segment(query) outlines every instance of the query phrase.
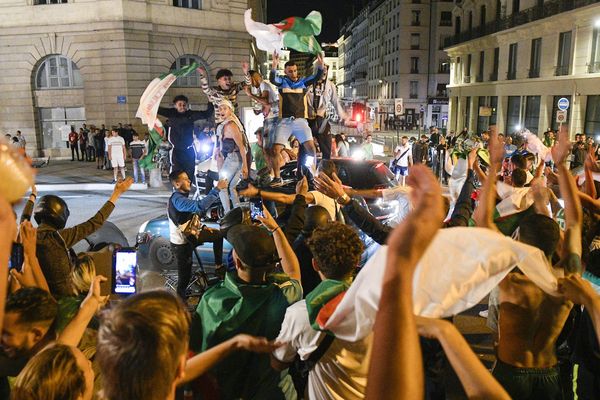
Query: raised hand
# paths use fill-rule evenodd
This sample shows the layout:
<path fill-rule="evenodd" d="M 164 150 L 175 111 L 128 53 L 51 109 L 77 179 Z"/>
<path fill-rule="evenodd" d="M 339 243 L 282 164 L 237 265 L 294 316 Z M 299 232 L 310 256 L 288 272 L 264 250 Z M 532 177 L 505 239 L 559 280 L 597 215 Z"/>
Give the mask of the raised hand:
<path fill-rule="evenodd" d="M 250 184 L 247 185 L 249 186 L 245 189 L 239 190 L 239 195 L 246 197 L 250 197 L 250 198 L 259 196 L 258 195 L 259 191 L 254 185 Z M 227 182 L 227 180 L 224 181 Z"/>
<path fill-rule="evenodd" d="M 274 341 L 270 341 L 263 337 L 257 337 L 245 334 L 239 334 L 234 337 L 235 343 L 235 348 L 239 350 L 243 350 L 255 352 L 260 353 L 271 353 L 283 344 L 277 343 Z"/>
<path fill-rule="evenodd" d="M 200 66 L 196 70 L 200 75 L 202 77 L 207 77 L 207 72 L 205 68 Z"/>
<path fill-rule="evenodd" d="M 272 69 L 276 71 L 279 65 L 279 56 L 277 52 L 274 52 L 272 58 Z"/>
<path fill-rule="evenodd" d="M 120 194 L 124 193 L 130 188 L 133 183 L 134 182 L 132 177 L 128 177 L 124 180 L 119 180 L 115 185 L 114 192 L 118 192 Z"/>
<path fill-rule="evenodd" d="M 266 207 L 263 206 L 263 213 L 264 217 L 260 217 L 260 216 L 257 217 L 258 221 L 262 223 L 268 230 L 272 232 L 276 230 L 279 226 L 275 220 L 266 208 Z"/>
<path fill-rule="evenodd" d="M 557 140 L 551 150 L 553 161 L 557 164 L 563 164 L 571 152 L 572 144 L 569 139 L 567 129 L 563 126 L 558 134 Z"/>
<path fill-rule="evenodd" d="M 323 173 L 319 173 L 314 180 L 316 189 L 323 194 L 331 198 L 336 199 L 343 196 L 345 192 L 341 181 L 335 173 L 332 174 L 333 179 Z"/>
<path fill-rule="evenodd" d="M 295 190 L 296 194 L 305 196 L 307 194 L 308 190 L 308 184 L 306 176 L 305 175 L 302 179 L 297 182 Z"/>
<path fill-rule="evenodd" d="M 244 74 L 247 75 L 249 71 L 249 63 L 246 61 L 245 61 L 241 63 L 241 67 Z"/>
<path fill-rule="evenodd" d="M 558 289 L 560 293 L 562 293 L 565 298 L 577 304 L 584 305 L 586 306 L 597 296 L 589 282 L 585 281 L 579 274 L 572 274 L 558 280 Z"/>

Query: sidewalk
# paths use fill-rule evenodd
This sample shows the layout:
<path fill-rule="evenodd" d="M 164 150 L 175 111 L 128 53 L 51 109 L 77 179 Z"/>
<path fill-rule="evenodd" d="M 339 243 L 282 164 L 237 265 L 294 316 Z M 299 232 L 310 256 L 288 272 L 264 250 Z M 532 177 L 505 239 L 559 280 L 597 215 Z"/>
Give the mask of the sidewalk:
<path fill-rule="evenodd" d="M 63 160 L 56 160 L 50 159 L 49 165 L 36 169 L 36 187 L 39 192 L 58 191 L 111 191 L 114 189 L 112 169 L 108 170 L 96 169 L 96 162 L 90 162 Z M 131 190 L 140 191 L 146 191 L 149 193 L 158 194 L 162 192 L 168 192 L 168 188 L 150 188 L 145 184 L 138 183 L 132 185 Z M 127 170 L 126 172 L 127 176 L 132 176 L 133 172 L 132 163 L 126 163 Z M 150 174 L 146 174 L 147 181 Z"/>

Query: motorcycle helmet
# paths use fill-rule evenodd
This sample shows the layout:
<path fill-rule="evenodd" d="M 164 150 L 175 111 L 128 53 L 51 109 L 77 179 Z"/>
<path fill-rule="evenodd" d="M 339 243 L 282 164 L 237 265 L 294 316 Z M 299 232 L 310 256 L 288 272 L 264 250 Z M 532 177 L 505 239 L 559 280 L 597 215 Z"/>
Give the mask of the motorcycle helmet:
<path fill-rule="evenodd" d="M 61 198 L 55 195 L 44 195 L 39 200 L 34 209 L 34 214 L 33 216 L 38 225 L 44 223 L 51 226 L 56 229 L 63 229 L 65 226 L 70 213 L 66 202 Z"/>

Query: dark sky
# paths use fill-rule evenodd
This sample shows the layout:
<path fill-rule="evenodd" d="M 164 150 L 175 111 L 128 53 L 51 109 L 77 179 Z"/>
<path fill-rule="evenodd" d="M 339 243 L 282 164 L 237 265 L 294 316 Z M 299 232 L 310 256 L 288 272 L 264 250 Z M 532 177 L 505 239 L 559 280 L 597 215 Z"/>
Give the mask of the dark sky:
<path fill-rule="evenodd" d="M 358 12 L 365 0 L 267 0 L 268 12 L 267 23 L 274 23 L 291 16 L 305 17 L 310 11 L 315 10 L 321 12 L 323 19 L 322 32 L 318 38 L 320 42 L 333 42 L 339 38 L 340 27 L 352 13 L 353 9 Z"/>

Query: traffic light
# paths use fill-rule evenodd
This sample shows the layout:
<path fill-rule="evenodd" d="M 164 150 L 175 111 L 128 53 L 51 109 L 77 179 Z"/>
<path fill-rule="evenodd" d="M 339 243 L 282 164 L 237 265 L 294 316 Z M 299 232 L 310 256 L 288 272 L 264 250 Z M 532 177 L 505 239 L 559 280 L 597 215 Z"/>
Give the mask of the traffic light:
<path fill-rule="evenodd" d="M 353 103 L 352 108 L 352 114 L 353 120 L 357 121 L 358 122 L 364 122 L 366 119 L 366 108 L 365 104 L 361 103 Z"/>

